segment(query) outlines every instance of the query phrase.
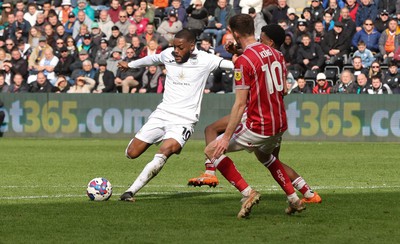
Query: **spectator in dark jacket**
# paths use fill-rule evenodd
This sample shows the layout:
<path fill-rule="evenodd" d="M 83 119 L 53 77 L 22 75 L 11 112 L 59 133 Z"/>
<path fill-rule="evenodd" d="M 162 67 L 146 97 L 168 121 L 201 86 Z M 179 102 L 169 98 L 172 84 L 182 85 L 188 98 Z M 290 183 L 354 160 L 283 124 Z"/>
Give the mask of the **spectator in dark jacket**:
<path fill-rule="evenodd" d="M 298 94 L 310 94 L 312 93 L 312 89 L 307 85 L 305 80 L 304 77 L 299 77 L 297 80 L 297 86 L 293 88 L 292 87 L 291 93 Z"/>
<path fill-rule="evenodd" d="M 186 10 L 188 17 L 188 22 L 186 27 L 191 30 L 197 35 L 195 36 L 200 36 L 201 33 L 208 22 L 208 13 L 207 9 L 203 7 L 201 0 L 198 0 L 194 1 L 194 4 L 190 5 Z"/>
<path fill-rule="evenodd" d="M 99 60 L 98 65 L 99 65 L 99 69 L 94 78 L 96 84 L 94 88 L 93 93 L 110 93 L 115 92 L 115 86 L 114 81 L 115 77 L 113 73 L 105 68 L 108 66 L 106 60 Z"/>
<path fill-rule="evenodd" d="M 390 88 L 387 84 L 383 84 L 380 77 L 378 76 L 373 76 L 372 79 L 371 86 L 367 89 L 367 93 L 370 94 L 393 94 Z"/>
<path fill-rule="evenodd" d="M 334 29 L 328 32 L 321 46 L 325 54 L 328 59 L 328 64 L 342 65 L 344 60 L 344 55 L 348 55 L 350 45 L 350 41 L 349 36 L 345 35 L 348 33 L 343 32 L 343 24 L 340 22 L 335 22 Z"/>
<path fill-rule="evenodd" d="M 388 15 L 395 15 L 396 13 L 396 3 L 399 1 L 395 0 L 379 0 L 378 9 L 378 11 L 379 13 L 385 10 L 390 14 Z"/>
<path fill-rule="evenodd" d="M 49 93 L 53 92 L 53 86 L 47 79 L 43 72 L 38 72 L 37 76 L 37 80 L 35 81 L 30 84 L 30 90 L 28 90 L 32 93 Z"/>
<path fill-rule="evenodd" d="M 137 88 L 141 87 L 141 82 L 142 76 L 145 70 L 145 68 L 138 68 L 134 69 L 130 69 L 126 70 L 118 69 L 115 78 L 115 83 L 117 87 L 117 89 L 120 88 L 119 90 L 123 93 L 129 93 L 131 89 L 137 90 Z M 126 52 L 126 56 L 123 60 L 129 62 L 136 59 L 134 50 L 131 46 L 130 48 L 128 48 Z"/>
<path fill-rule="evenodd" d="M 296 57 L 297 45 L 293 42 L 292 35 L 293 34 L 287 33 L 285 37 L 285 40 L 280 49 L 280 50 L 284 56 L 286 63 L 289 66 L 294 64 L 295 62 L 296 64 Z"/>
<path fill-rule="evenodd" d="M 356 93 L 357 87 L 358 86 L 352 73 L 348 70 L 345 70 L 341 73 L 340 78 L 335 85 L 331 90 L 331 93 L 345 93 L 347 94 Z"/>
<path fill-rule="evenodd" d="M 302 35 L 302 45 L 299 45 L 297 52 L 297 64 L 299 64 L 299 67 L 303 74 L 306 70 L 319 70 L 323 67 L 324 63 L 324 54 L 321 48 L 318 44 L 312 43 L 311 40 L 310 36 L 306 35 Z"/>
<path fill-rule="evenodd" d="M 377 31 L 381 33 L 386 29 L 388 28 L 389 17 L 389 13 L 385 10 L 383 10 L 380 14 L 379 18 L 378 19 L 375 23 L 375 27 Z"/>
<path fill-rule="evenodd" d="M 311 36 L 311 33 L 308 28 L 309 28 L 309 26 L 305 20 L 306 19 L 300 19 L 299 18 L 297 27 L 294 33 L 293 39 L 296 45 L 301 44 L 302 38 L 303 35 L 306 34 L 310 36 Z"/>
<path fill-rule="evenodd" d="M 28 62 L 24 59 L 22 58 L 21 53 L 17 47 L 14 47 L 11 52 L 12 59 L 11 60 L 9 64 L 11 65 L 10 67 L 13 74 L 19 73 L 23 76 L 24 80 L 26 80 L 28 76 Z"/>
<path fill-rule="evenodd" d="M 312 19 L 315 21 L 319 20 L 320 21 L 324 20 L 323 19 L 324 12 L 324 8 L 322 6 L 321 2 L 318 0 L 312 0 L 311 3 L 310 10 L 311 8 Z"/>
<path fill-rule="evenodd" d="M 293 32 L 297 26 L 297 23 L 299 18 L 296 14 L 296 12 L 294 8 L 289 8 L 287 11 L 288 18 L 287 22 L 289 29 Z"/>
<path fill-rule="evenodd" d="M 16 73 L 13 77 L 13 81 L 11 85 L 9 87 L 9 93 L 25 93 L 29 92 L 29 86 L 24 82 L 23 77 L 20 73 Z"/>
<path fill-rule="evenodd" d="M 343 31 L 347 33 L 348 37 L 349 35 L 351 39 L 352 38 L 356 32 L 356 26 L 355 22 L 351 19 L 350 15 L 349 10 L 347 7 L 343 7 L 340 12 L 340 16 L 338 21 L 342 23 L 343 25 Z"/>
<path fill-rule="evenodd" d="M 341 7 L 338 6 L 338 2 L 335 0 L 329 0 L 329 6 L 327 7 L 323 6 L 323 7 L 325 10 L 325 12 L 329 12 L 331 14 L 333 21 L 337 22 L 340 16 L 340 11 L 344 6 L 343 0 L 342 3 L 343 6 Z"/>
<path fill-rule="evenodd" d="M 110 57 L 112 49 L 108 45 L 108 41 L 104 38 L 102 38 L 100 42 L 100 44 L 98 48 L 97 49 L 96 56 L 95 54 L 94 66 L 97 70 L 98 66 L 99 68 L 98 63 L 101 60 L 106 60 Z"/>
<path fill-rule="evenodd" d="M 267 19 L 267 23 L 277 24 L 279 20 L 285 19 L 283 20 L 288 20 L 287 11 L 289 8 L 289 7 L 286 0 L 277 0 L 278 3 L 276 7 L 272 8 L 271 12 L 270 10 L 271 15 L 268 14 L 267 16 L 270 16 L 270 19 Z M 265 12 L 264 15 L 266 15 Z"/>
<path fill-rule="evenodd" d="M 70 55 L 66 46 L 63 46 L 60 50 L 60 56 L 59 61 L 56 66 L 54 70 L 57 76 L 62 75 L 68 77 L 70 77 L 72 72 L 70 69 L 71 64 L 74 62 L 74 58 L 73 57 L 71 54 Z"/>
<path fill-rule="evenodd" d="M 394 93 L 400 93 L 400 73 L 398 72 L 398 68 L 396 62 L 390 62 L 389 65 L 388 71 L 385 75 L 383 80 L 383 84 L 387 84 L 393 92 Z"/>
<path fill-rule="evenodd" d="M 15 15 L 15 22 L 12 24 L 11 29 L 11 38 L 15 39 L 16 36 L 15 35 L 17 27 L 21 29 L 22 31 L 22 36 L 27 37 L 29 33 L 31 26 L 29 22 L 23 18 L 24 14 L 24 12 L 22 11 L 17 11 Z"/>
<path fill-rule="evenodd" d="M 56 93 L 67 93 L 70 87 L 70 85 L 67 79 L 63 75 L 59 75 L 57 78 L 57 80 L 53 89 L 53 92 Z"/>
<path fill-rule="evenodd" d="M 360 31 L 365 20 L 370 19 L 373 21 L 375 21 L 378 13 L 378 10 L 376 5 L 373 0 L 361 0 L 361 3 L 358 9 L 356 17 L 356 21 L 357 31 Z"/>
<path fill-rule="evenodd" d="M 367 91 L 370 85 L 368 81 L 367 76 L 365 74 L 361 74 L 357 76 L 357 85 L 355 90 L 355 94 L 367 94 Z"/>
<path fill-rule="evenodd" d="M 327 32 L 324 28 L 323 23 L 320 21 L 316 21 L 314 25 L 314 30 L 312 32 L 312 38 L 313 42 L 319 45 L 321 45 L 321 44 L 324 39 Z"/>

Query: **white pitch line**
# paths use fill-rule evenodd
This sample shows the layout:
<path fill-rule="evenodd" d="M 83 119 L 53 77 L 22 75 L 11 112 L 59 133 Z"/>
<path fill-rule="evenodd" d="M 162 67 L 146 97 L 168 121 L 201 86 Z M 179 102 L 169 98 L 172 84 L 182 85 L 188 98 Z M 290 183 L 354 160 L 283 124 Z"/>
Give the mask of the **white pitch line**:
<path fill-rule="evenodd" d="M 321 186 L 313 187 L 313 189 L 336 190 L 340 189 L 349 190 L 357 190 L 380 189 L 385 189 L 400 188 L 400 186 L 380 185 L 376 185 L 374 186 Z M 35 199 L 58 198 L 73 198 L 84 197 L 87 195 L 83 194 L 76 195 L 70 194 L 58 195 L 44 195 L 22 196 L 10 196 L 0 197 L 0 200 L 12 200 Z M 178 194 L 191 194 L 196 192 L 194 191 L 173 191 L 165 191 L 143 192 L 136 194 L 139 196 L 165 195 Z M 221 193 L 227 193 L 234 192 L 225 187 L 209 188 L 203 187 L 199 192 L 204 193 L 204 192 Z M 166 187 L 173 188 L 188 188 L 195 189 L 191 187 L 179 185 L 175 187 L 171 185 L 150 185 L 145 187 L 145 189 L 154 188 Z M 281 191 L 280 187 L 276 186 L 254 186 L 254 188 L 272 191 Z M 1 186 L 1 188 L 21 188 L 24 186 Z M 35 186 L 39 188 L 53 187 L 57 187 L 59 186 Z M 122 193 L 113 193 L 113 196 L 123 194 Z M 82 186 L 73 186 L 78 188 L 85 188 Z M 34 186 L 25 186 L 31 188 L 36 187 Z M 233 189 L 233 186 L 227 185 L 229 187 Z M 125 186 L 116 186 L 119 187 L 127 187 Z"/>
<path fill-rule="evenodd" d="M 18 196 L 0 197 L 0 200 L 15 200 L 34 199 L 57 198 L 69 198 L 88 197 L 84 194 L 78 194 L 75 195 L 71 194 L 66 194 L 64 195 L 48 195 L 28 196 Z M 141 196 L 145 196 L 160 195 L 181 194 L 190 194 L 194 192 L 181 192 L 169 191 L 167 192 L 147 192 L 139 193 L 136 195 Z M 218 193 L 225 192 L 227 191 L 213 190 L 212 192 L 216 192 Z M 113 193 L 114 196 L 118 196 L 122 194 L 122 192 L 120 193 Z M 210 192 L 212 191 L 201 191 L 204 192 Z"/>
<path fill-rule="evenodd" d="M 313 186 L 312 189 L 325 189 L 329 190 L 342 189 L 373 189 L 396 188 L 400 188 L 400 186 L 382 184 L 384 185 L 361 186 Z M 70 185 L 59 185 L 61 186 L 53 185 L 25 185 L 19 186 L 15 185 L 5 186 L 3 184 L 0 188 L 86 188 L 86 186 L 80 185 L 82 186 L 74 185 L 76 186 Z M 144 188 L 192 188 L 192 186 L 182 185 L 148 185 Z M 259 189 L 271 189 L 269 190 L 281 189 L 278 185 L 250 185 L 253 187 Z M 128 185 L 113 185 L 114 188 L 121 188 L 128 187 Z M 224 188 L 228 187 L 233 188 L 233 186 L 229 185 L 221 185 L 216 188 Z M 206 188 L 207 186 L 202 187 Z"/>

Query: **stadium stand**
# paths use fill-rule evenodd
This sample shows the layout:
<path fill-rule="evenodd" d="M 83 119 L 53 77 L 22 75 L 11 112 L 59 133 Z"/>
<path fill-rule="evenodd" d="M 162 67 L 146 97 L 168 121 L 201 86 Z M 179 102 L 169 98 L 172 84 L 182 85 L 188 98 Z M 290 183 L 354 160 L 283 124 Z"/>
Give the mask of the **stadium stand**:
<path fill-rule="evenodd" d="M 38 73 L 35 65 L 41 60 L 48 62 L 43 54 L 45 50 L 50 48 L 61 63 L 65 63 L 66 55 L 60 55 L 66 47 L 69 59 L 75 60 L 70 67 L 74 68 L 74 74 L 84 74 L 83 60 L 87 58 L 91 61 L 96 72 L 100 72 L 97 55 L 107 62 L 107 70 L 115 70 L 115 60 L 111 60 L 115 46 L 122 50 L 121 60 L 131 61 L 142 57 L 149 41 L 154 38 L 162 50 L 171 45 L 166 39 L 171 40 L 169 34 L 161 33 L 157 31 L 163 21 L 168 21 L 168 16 L 175 15 L 183 28 L 188 27 L 196 29 L 198 38 L 197 48 L 203 50 L 201 42 L 204 38 L 204 29 L 208 33 L 218 33 L 207 29 L 218 29 L 218 23 L 226 24 L 230 19 L 219 20 L 215 13 L 220 13 L 221 7 L 219 2 L 215 0 L 178 0 L 174 1 L 160 0 L 123 0 L 100 1 L 106 5 L 99 5 L 97 1 L 81 0 L 74 1 L 68 0 L 19 1 L 4 0 L 1 11 L 0 30 L 0 76 L 4 77 L 4 86 L 0 83 L 1 92 L 10 92 L 4 87 L 13 85 L 13 78 L 19 70 L 9 68 L 8 63 L 27 64 L 29 74 Z M 278 23 L 285 29 L 288 41 L 280 48 L 286 60 L 288 69 L 295 79 L 303 75 L 310 87 L 315 86 L 315 79 L 318 72 L 308 67 L 301 69 L 296 61 L 296 51 L 301 45 L 301 35 L 308 34 L 316 45 L 320 45 L 329 32 L 335 34 L 335 22 L 341 22 L 344 30 L 349 36 L 350 43 L 356 32 L 363 31 L 363 18 L 371 18 L 376 26 L 374 34 L 379 29 L 383 34 L 386 30 L 385 23 L 380 23 L 380 13 L 387 14 L 389 6 L 383 3 L 377 5 L 373 0 L 368 6 L 357 0 L 351 7 L 344 1 L 312 1 L 281 0 L 277 1 L 260 1 L 250 9 L 246 0 L 237 1 L 227 0 L 227 5 L 224 9 L 236 13 L 251 14 L 255 21 L 255 27 L 260 28 L 260 23 Z M 334 65 L 326 63 L 319 67 L 319 71 L 323 71 L 331 85 L 335 85 L 342 71 L 349 70 L 353 72 L 352 57 L 355 50 L 353 45 L 348 43 L 347 57 L 342 64 Z M 384 45 L 385 51 L 395 53 L 400 47 L 400 30 L 395 35 L 393 44 L 389 41 Z M 138 81 L 137 87 L 130 87 L 130 91 L 138 91 L 142 85 L 141 73 L 136 71 L 134 79 Z M 392 5 L 389 20 L 400 16 L 400 4 L 397 4 L 395 9 Z M 215 52 L 216 34 L 209 34 L 211 47 L 207 47 L 207 52 Z M 56 66 L 54 80 L 61 75 L 70 74 L 73 70 L 64 70 Z M 13 60 L 11 53 L 13 48 L 19 48 L 23 60 Z M 377 52 L 373 52 L 381 65 L 381 72 L 385 77 L 388 67 L 382 64 L 382 59 Z M 91 92 L 106 92 L 101 81 L 96 80 L 96 85 Z M 129 33 L 123 27 L 121 18 L 125 18 L 124 13 L 130 22 Z M 306 23 L 306 29 L 301 33 L 297 27 L 299 18 Z M 367 8 L 376 8 L 376 15 L 366 16 L 363 11 Z M 313 24 L 322 22 L 325 30 L 317 33 Z M 340 15 L 343 8 L 349 9 L 349 17 Z M 331 13 L 332 19 L 325 22 L 325 12 Z M 126 44 L 118 46 L 122 36 L 125 36 Z M 74 84 L 76 77 L 66 76 L 67 80 Z M 55 45 L 59 39 L 65 42 L 63 47 Z M 83 40 L 89 36 L 92 40 L 89 45 Z M 230 34 L 228 30 L 223 30 L 227 32 L 220 42 L 225 43 L 226 34 Z M 325 53 L 324 59 L 335 54 Z M 5 44 L 10 42 L 15 43 L 13 47 Z M 133 56 L 126 53 L 133 49 Z M 21 10 L 24 14 L 22 19 L 15 16 L 21 16 Z M 332 49 L 342 49 L 338 45 Z M 90 55 L 79 55 L 86 52 Z M 27 83 L 25 75 L 23 83 Z M 74 34 L 72 42 L 70 35 Z M 55 87 L 54 92 L 60 90 Z M 149 22 L 153 27 L 148 27 Z M 148 89 L 153 91 L 158 89 Z"/>

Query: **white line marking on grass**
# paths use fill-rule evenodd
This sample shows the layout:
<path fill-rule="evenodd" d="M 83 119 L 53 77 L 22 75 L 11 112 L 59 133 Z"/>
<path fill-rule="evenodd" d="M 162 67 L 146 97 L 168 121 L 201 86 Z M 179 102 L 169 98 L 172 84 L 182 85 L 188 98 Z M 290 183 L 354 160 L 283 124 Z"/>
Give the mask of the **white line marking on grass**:
<path fill-rule="evenodd" d="M 0 200 L 16 200 L 35 199 L 58 198 L 73 198 L 88 197 L 84 194 L 74 194 L 76 195 L 70 194 L 66 194 L 64 195 L 47 195 L 27 196 L 18 196 L 0 197 Z M 148 192 L 138 193 L 137 196 L 150 196 L 150 197 L 154 195 L 160 196 L 165 195 L 178 194 L 180 195 L 191 194 L 194 192 L 188 192 L 170 191 L 166 191 L 164 192 Z M 218 192 L 216 193 L 227 192 L 225 191 L 215 190 L 211 191 L 209 190 L 207 191 L 201 191 L 204 192 Z M 113 196 L 118 196 L 122 194 L 122 192 L 120 193 L 113 193 Z"/>
<path fill-rule="evenodd" d="M 313 186 L 312 189 L 325 189 L 329 190 L 342 189 L 373 189 L 396 188 L 400 188 L 400 186 L 393 185 L 389 185 L 383 184 L 385 185 L 360 186 Z M 15 185 L 5 186 L 3 184 L 0 188 L 87 188 L 83 184 L 82 186 L 74 185 L 76 186 L 70 185 L 27 185 L 19 186 Z M 148 185 L 144 188 L 198 188 L 192 186 L 182 185 Z M 279 186 L 271 185 L 273 186 L 261 185 L 252 185 L 252 187 L 259 189 L 276 190 L 276 189 L 280 190 L 281 188 Z M 230 185 L 221 185 L 216 188 L 209 188 L 212 189 L 231 187 L 234 187 Z M 114 188 L 121 188 L 128 187 L 128 185 L 113 185 Z M 204 186 L 200 188 L 205 188 L 209 186 Z"/>
<path fill-rule="evenodd" d="M 10 196 L 0 197 L 0 200 L 14 200 L 35 199 L 58 198 L 75 198 L 86 197 L 85 194 L 60 194 L 56 195 L 43 195 L 21 196 Z M 380 185 L 378 186 L 371 186 L 321 186 L 313 187 L 313 189 L 338 190 L 337 189 L 355 190 L 382 189 L 387 189 L 400 188 L 400 186 Z M 195 191 L 176 191 L 170 190 L 168 191 L 151 191 L 143 192 L 136 194 L 139 196 L 146 196 L 150 197 L 154 195 L 160 196 L 164 195 L 179 194 L 192 194 L 197 192 Z M 234 187 L 229 185 L 215 188 L 209 188 L 205 187 L 199 188 L 198 193 L 229 193 L 234 191 L 229 190 L 226 186 L 234 190 Z M 158 188 L 187 188 L 194 189 L 193 187 L 178 185 L 150 185 L 145 187 L 145 189 Z M 281 191 L 280 187 L 276 186 L 265 186 L 258 185 L 253 188 L 272 191 Z M 60 187 L 62 186 L 25 186 L 27 188 L 33 188 Z M 24 186 L 4 186 L 0 186 L 0 188 L 24 188 Z M 113 195 L 118 196 L 123 193 L 115 193 L 114 191 Z M 75 188 L 85 188 L 82 186 L 72 186 Z M 127 187 L 125 186 L 116 186 L 118 187 Z"/>

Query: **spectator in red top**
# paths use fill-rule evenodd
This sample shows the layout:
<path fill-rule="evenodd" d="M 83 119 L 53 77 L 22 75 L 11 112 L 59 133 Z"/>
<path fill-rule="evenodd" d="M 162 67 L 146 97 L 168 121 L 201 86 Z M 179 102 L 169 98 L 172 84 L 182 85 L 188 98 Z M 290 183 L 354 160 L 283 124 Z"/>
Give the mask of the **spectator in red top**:
<path fill-rule="evenodd" d="M 326 79 L 326 75 L 323 73 L 319 73 L 317 76 L 316 81 L 317 79 L 317 84 L 313 89 L 313 94 L 330 94 L 331 92 L 330 93 L 331 88 L 329 84 Z"/>
<path fill-rule="evenodd" d="M 345 6 L 347 6 L 349 10 L 349 14 L 351 18 L 355 23 L 356 20 L 356 15 L 358 10 L 359 4 L 357 1 L 358 0 L 347 0 L 347 5 Z"/>
<path fill-rule="evenodd" d="M 112 0 L 110 6 L 110 10 L 109 8 L 108 13 L 109 15 L 111 20 L 115 23 L 119 21 L 119 13 L 122 9 L 118 0 Z"/>
<path fill-rule="evenodd" d="M 146 57 L 147 56 L 161 53 L 162 49 L 162 48 L 158 43 L 156 39 L 151 39 L 143 49 L 140 55 L 140 58 Z"/>
<path fill-rule="evenodd" d="M 136 34 L 139 36 L 143 33 L 145 32 L 147 24 L 149 23 L 149 20 L 146 18 L 144 18 L 141 11 L 135 11 L 134 16 L 134 21 L 133 19 L 132 24 L 134 24 L 138 27 L 137 28 Z"/>

